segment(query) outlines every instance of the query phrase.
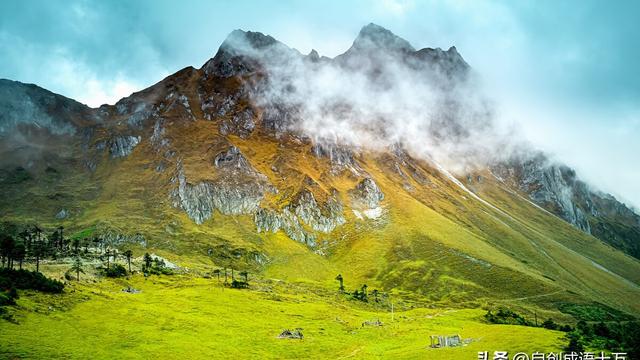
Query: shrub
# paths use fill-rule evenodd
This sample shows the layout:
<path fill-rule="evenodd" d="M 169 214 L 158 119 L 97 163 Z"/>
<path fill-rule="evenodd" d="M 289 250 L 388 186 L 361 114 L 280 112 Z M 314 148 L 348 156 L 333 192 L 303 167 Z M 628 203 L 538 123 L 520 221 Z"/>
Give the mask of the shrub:
<path fill-rule="evenodd" d="M 105 276 L 114 278 L 126 276 L 127 274 L 126 268 L 122 265 L 118 264 L 112 264 L 109 268 L 105 270 Z"/>
<path fill-rule="evenodd" d="M 18 297 L 17 289 L 29 289 L 54 293 L 60 293 L 64 288 L 64 284 L 56 280 L 49 279 L 40 273 L 24 270 L 5 269 L 0 269 L 0 315 L 6 311 L 1 306 L 11 305 L 15 305 L 15 301 Z"/>
<path fill-rule="evenodd" d="M 9 289 L 13 288 L 20 289 L 30 289 L 44 292 L 57 293 L 63 292 L 64 284 L 59 281 L 47 278 L 42 273 L 25 270 L 0 269 L 0 288 L 5 289 Z"/>
<path fill-rule="evenodd" d="M 497 324 L 506 324 L 517 325 L 532 326 L 532 324 L 520 315 L 514 312 L 509 309 L 503 308 L 499 308 L 495 313 L 489 310 L 484 316 L 486 320 L 490 323 Z"/>
<path fill-rule="evenodd" d="M 558 324 L 557 324 L 551 319 L 547 319 L 542 323 L 542 327 L 552 330 L 557 330 L 558 328 Z"/>
<path fill-rule="evenodd" d="M 249 284 L 247 282 L 239 280 L 233 280 L 230 287 L 239 289 L 248 288 Z"/>
<path fill-rule="evenodd" d="M 584 352 L 584 342 L 582 337 L 579 331 L 573 331 L 567 334 L 567 339 L 569 340 L 568 345 L 564 348 L 565 352 L 569 353 L 573 352 L 580 353 Z"/>

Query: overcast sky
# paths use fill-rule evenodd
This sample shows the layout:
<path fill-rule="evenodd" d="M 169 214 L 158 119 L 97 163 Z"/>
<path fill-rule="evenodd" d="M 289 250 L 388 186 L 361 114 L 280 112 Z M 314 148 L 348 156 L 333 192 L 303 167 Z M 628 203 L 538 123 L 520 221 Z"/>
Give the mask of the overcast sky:
<path fill-rule="evenodd" d="M 633 205 L 640 207 L 640 28 L 637 16 L 640 12 L 640 2 L 584 0 L 568 1 L 421 1 L 417 0 L 291 1 L 158 1 L 6 0 L 0 2 L 0 77 L 35 84 L 93 106 L 110 103 L 141 89 L 186 66 L 199 67 L 213 55 L 228 33 L 237 28 L 265 32 L 306 54 L 313 48 L 332 58 L 348 48 L 362 26 L 373 21 L 411 42 L 416 48 L 439 47 L 446 49 L 453 45 L 481 77 L 487 94 L 495 101 L 500 120 L 518 127 L 530 141 L 573 167 L 589 182 Z"/>

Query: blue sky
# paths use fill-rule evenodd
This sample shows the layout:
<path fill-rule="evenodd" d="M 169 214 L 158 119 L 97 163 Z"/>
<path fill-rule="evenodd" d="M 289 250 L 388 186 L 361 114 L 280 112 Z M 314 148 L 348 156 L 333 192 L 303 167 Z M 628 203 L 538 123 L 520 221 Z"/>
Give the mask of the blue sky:
<path fill-rule="evenodd" d="M 636 206 L 640 205 L 640 54 L 640 29 L 637 19 L 640 3 L 632 1 L 461 1 L 378 0 L 328 1 L 157 1 L 7 0 L 0 2 L 0 77 L 33 83 L 93 106 L 110 103 L 141 89 L 186 66 L 199 67 L 213 55 L 228 33 L 237 28 L 265 32 L 306 54 L 314 47 L 321 55 L 335 56 L 348 48 L 361 27 L 371 22 L 384 26 L 412 43 L 417 48 L 454 46 L 481 77 L 486 93 L 495 100 L 500 120 L 517 128 L 535 144 L 576 168 L 588 181 Z"/>

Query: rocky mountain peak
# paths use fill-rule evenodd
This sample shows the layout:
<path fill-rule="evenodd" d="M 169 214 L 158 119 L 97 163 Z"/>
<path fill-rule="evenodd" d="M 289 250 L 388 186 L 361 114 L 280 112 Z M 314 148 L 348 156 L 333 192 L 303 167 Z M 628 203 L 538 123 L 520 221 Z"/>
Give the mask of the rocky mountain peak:
<path fill-rule="evenodd" d="M 210 59 L 203 67 L 207 75 L 211 74 L 224 78 L 236 75 L 243 75 L 255 71 L 265 62 L 278 62 L 293 56 L 301 56 L 298 52 L 292 49 L 268 35 L 258 32 L 238 30 L 234 30 L 227 37 L 220 47 L 214 58 Z"/>
<path fill-rule="evenodd" d="M 278 41 L 272 37 L 259 32 L 245 31 L 238 29 L 230 33 L 220 47 L 221 50 L 229 51 L 240 50 L 245 46 L 248 46 L 255 49 L 263 49 L 278 43 Z"/>
<path fill-rule="evenodd" d="M 412 52 L 416 50 L 411 46 L 409 42 L 399 37 L 390 31 L 376 24 L 370 23 L 361 29 L 350 50 L 362 50 L 381 49 L 391 51 Z"/>

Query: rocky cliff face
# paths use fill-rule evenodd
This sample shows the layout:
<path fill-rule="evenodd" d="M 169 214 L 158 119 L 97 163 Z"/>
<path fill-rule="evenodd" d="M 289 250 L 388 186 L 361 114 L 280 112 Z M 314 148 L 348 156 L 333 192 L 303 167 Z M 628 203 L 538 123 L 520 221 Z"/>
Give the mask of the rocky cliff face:
<path fill-rule="evenodd" d="M 535 203 L 555 214 L 586 233 L 591 234 L 612 245 L 640 259 L 640 217 L 613 197 L 591 189 L 588 185 L 578 179 L 574 171 L 566 166 L 552 162 L 544 154 L 536 153 L 524 155 L 493 167 L 493 173 L 527 195 Z"/>

